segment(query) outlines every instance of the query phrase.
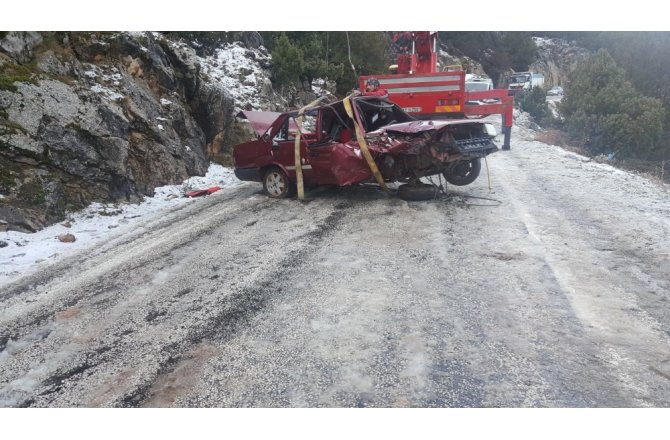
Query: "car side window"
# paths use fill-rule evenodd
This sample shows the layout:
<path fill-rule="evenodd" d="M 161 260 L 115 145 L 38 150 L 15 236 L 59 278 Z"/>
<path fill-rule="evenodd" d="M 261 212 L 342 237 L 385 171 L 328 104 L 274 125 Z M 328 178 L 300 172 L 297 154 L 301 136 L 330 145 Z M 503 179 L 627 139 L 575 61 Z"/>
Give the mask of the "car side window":
<path fill-rule="evenodd" d="M 303 117 L 303 120 L 302 124 L 304 133 L 315 133 L 317 125 L 316 121 L 317 119 L 317 114 L 314 112 L 310 113 L 306 113 Z"/>
<path fill-rule="evenodd" d="M 289 123 L 290 119 L 288 116 L 284 121 L 276 135 L 273 137 L 273 141 L 283 141 L 294 140 L 295 136 L 289 128 Z"/>

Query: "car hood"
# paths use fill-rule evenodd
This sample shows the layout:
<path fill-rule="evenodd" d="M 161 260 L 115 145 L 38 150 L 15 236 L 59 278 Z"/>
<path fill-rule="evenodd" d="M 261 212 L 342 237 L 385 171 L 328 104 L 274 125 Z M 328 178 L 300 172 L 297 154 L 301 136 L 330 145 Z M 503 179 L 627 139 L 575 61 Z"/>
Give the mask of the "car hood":
<path fill-rule="evenodd" d="M 267 130 L 283 113 L 264 111 L 240 111 L 236 116 L 248 120 L 259 136 L 265 133 Z M 297 129 L 295 122 L 292 118 L 289 122 L 289 129 Z"/>

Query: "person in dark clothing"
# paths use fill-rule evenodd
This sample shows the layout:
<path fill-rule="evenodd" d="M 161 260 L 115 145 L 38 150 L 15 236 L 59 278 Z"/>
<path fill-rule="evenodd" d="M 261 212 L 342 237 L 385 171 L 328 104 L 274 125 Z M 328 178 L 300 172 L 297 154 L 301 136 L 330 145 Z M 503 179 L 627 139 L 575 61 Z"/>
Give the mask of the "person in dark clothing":
<path fill-rule="evenodd" d="M 388 91 L 385 89 L 380 87 L 380 81 L 375 78 L 369 78 L 366 82 L 366 89 L 363 93 L 363 96 L 377 96 L 384 97 L 388 96 Z"/>

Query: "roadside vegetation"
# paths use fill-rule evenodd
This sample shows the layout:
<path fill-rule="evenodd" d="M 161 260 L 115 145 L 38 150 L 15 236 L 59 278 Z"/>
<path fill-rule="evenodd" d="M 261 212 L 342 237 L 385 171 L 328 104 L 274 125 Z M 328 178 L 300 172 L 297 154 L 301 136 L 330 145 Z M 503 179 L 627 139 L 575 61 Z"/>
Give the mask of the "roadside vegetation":
<path fill-rule="evenodd" d="M 643 95 L 626 79 L 625 70 L 619 67 L 607 51 L 603 49 L 581 63 L 571 76 L 565 88 L 565 97 L 560 106 L 561 112 L 565 119 L 564 124 L 565 130 L 591 153 L 595 155 L 611 153 L 622 158 L 654 160 L 662 158 L 667 146 L 663 146 L 663 123 L 665 119 L 665 112 L 661 100 Z"/>
<path fill-rule="evenodd" d="M 565 95 L 559 109 L 564 121 L 552 127 L 562 129 L 564 134 L 559 137 L 575 145 L 582 145 L 585 152 L 594 156 L 607 157 L 609 162 L 621 167 L 647 173 L 670 183 L 670 32 L 543 32 L 540 36 L 561 38 L 574 41 L 577 45 L 593 51 L 593 55 L 578 66 L 564 86 Z"/>

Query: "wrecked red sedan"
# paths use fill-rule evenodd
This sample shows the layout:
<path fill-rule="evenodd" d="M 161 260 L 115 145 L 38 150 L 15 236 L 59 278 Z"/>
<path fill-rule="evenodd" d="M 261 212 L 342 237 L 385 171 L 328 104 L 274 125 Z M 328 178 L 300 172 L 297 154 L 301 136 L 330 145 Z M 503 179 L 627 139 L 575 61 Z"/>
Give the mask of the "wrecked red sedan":
<path fill-rule="evenodd" d="M 496 136 L 493 125 L 471 120 L 453 120 L 429 121 L 417 120 L 403 111 L 399 106 L 383 98 L 359 96 L 350 98 L 352 117 L 347 113 L 343 100 L 323 105 L 305 112 L 303 130 L 299 131 L 294 119 L 298 112 L 281 113 L 243 111 L 239 116 L 247 118 L 258 134 L 258 139 L 238 145 L 234 148 L 235 174 L 241 180 L 262 182 L 266 194 L 273 198 L 284 198 L 293 194 L 296 176 L 295 136 L 300 135 L 300 163 L 305 183 L 344 186 L 376 181 L 372 170 L 375 164 L 379 171 L 377 181 L 407 183 L 399 188 L 399 196 L 408 199 L 418 199 L 435 193 L 435 187 L 421 183 L 419 178 L 441 174 L 451 184 L 460 186 L 470 184 L 478 177 L 481 168 L 480 159 L 498 150 L 492 139 Z M 374 164 L 370 164 L 362 153 L 355 129 L 356 122 L 361 128 L 361 133 Z"/>

